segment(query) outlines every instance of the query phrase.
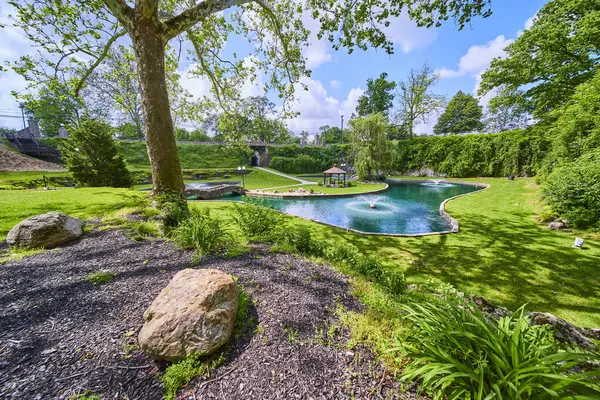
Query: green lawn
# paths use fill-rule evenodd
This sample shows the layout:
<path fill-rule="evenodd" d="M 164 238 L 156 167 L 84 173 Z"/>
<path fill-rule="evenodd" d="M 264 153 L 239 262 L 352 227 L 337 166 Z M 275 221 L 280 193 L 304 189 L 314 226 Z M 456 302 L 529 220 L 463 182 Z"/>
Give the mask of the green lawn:
<path fill-rule="evenodd" d="M 277 190 L 281 192 L 285 192 L 289 189 L 293 189 L 296 190 L 301 187 L 307 190 L 312 189 L 316 192 L 321 192 L 327 194 L 356 194 L 367 193 L 383 189 L 385 188 L 385 184 L 372 184 L 356 183 L 356 186 L 352 187 L 339 188 L 335 187 L 328 187 L 313 185 L 304 185 L 299 183 L 291 187 L 273 187 L 272 190 L 268 190 L 267 192 L 273 192 L 273 190 Z"/>
<path fill-rule="evenodd" d="M 29 171 L 25 172 L 0 172 L 0 184 L 5 183 L 8 181 L 25 181 L 30 180 L 43 179 L 43 176 L 50 177 L 68 176 L 70 173 L 66 171 L 64 172 L 58 172 L 36 171 Z"/>
<path fill-rule="evenodd" d="M 582 235 L 586 240 L 583 250 L 571 248 L 575 233 L 555 232 L 536 222 L 535 217 L 543 206 L 539 198 L 539 189 L 531 178 L 514 180 L 481 178 L 472 180 L 491 184 L 491 188 L 451 201 L 446 208 L 461 224 L 461 233 L 455 234 L 414 238 L 404 238 L 362 235 L 292 217 L 285 217 L 289 223 L 308 226 L 316 236 L 333 243 L 351 243 L 366 253 L 378 255 L 387 263 L 403 270 L 410 283 L 430 281 L 450 283 L 462 291 L 481 295 L 490 301 L 514 309 L 527 302 L 527 309 L 551 312 L 581 326 L 600 327 L 600 242 L 597 235 Z M 53 210 L 65 212 L 84 219 L 115 212 L 120 209 L 135 206 L 136 199 L 145 197 L 144 193 L 124 189 L 91 188 L 50 191 L 0 191 L 0 238 L 4 238 L 8 230 L 22 219 L 35 214 Z M 285 178 L 255 170 L 248 178 L 247 186 L 251 188 L 281 186 L 294 183 Z M 195 202 L 193 207 L 210 208 L 214 215 L 228 217 L 231 204 L 224 202 Z"/>
<path fill-rule="evenodd" d="M 16 224 L 27 217 L 51 211 L 59 211 L 79 218 L 86 219 L 112 214 L 121 209 L 134 207 L 139 199 L 144 198 L 145 194 L 128 189 L 102 188 L 80 188 L 78 189 L 66 189 L 45 191 L 39 190 L 6 190 L 0 191 L 0 240 L 4 240 L 9 230 Z"/>

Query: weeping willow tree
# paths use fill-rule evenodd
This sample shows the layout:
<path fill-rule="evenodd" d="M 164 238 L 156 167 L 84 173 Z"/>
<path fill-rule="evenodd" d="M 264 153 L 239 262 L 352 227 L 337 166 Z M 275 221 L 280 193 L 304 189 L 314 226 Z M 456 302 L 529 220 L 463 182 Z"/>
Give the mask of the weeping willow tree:
<path fill-rule="evenodd" d="M 316 37 L 328 39 L 336 50 L 344 47 L 351 53 L 354 49 L 381 48 L 393 54 L 393 42 L 383 33 L 404 12 L 421 26 L 438 26 L 449 19 L 456 20 L 460 30 L 475 16 L 490 16 L 490 0 L 270 0 L 51 0 L 8 0 L 14 9 L 11 18 L 32 42 L 37 52 L 24 57 L 12 67 L 35 87 L 53 80 L 68 81 L 76 94 L 86 86 L 86 81 L 97 67 L 104 62 L 114 44 L 125 44 L 133 48 L 143 107 L 144 130 L 151 167 L 155 194 L 172 193 L 181 194 L 184 188 L 177 151 L 166 77 L 165 58 L 174 53 L 178 59 L 183 57 L 192 62 L 191 73 L 210 82 L 212 95 L 202 103 L 206 109 L 236 110 L 241 97 L 240 91 L 244 83 L 254 81 L 259 70 L 267 77 L 263 79 L 265 93 L 272 93 L 281 99 L 283 112 L 289 111 L 288 105 L 295 88 L 301 85 L 301 78 L 311 74 L 306 68 L 302 48 L 308 45 L 309 31 L 304 27 L 303 18 L 311 18 L 319 22 L 320 28 Z M 243 58 L 222 50 L 233 35 L 248 40 L 253 54 Z"/>
<path fill-rule="evenodd" d="M 361 118 L 355 119 L 350 121 L 351 129 L 351 141 L 355 159 L 354 163 L 359 179 L 363 180 L 366 179 L 373 180 L 378 172 L 384 173 L 388 171 L 391 160 L 391 145 L 386 132 L 387 124 L 387 119 L 382 113 L 377 113 Z"/>

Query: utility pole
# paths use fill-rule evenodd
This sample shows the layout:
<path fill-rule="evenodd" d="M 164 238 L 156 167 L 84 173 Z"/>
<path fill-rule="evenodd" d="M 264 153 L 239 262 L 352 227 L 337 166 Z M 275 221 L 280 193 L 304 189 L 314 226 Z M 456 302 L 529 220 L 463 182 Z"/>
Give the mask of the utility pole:
<path fill-rule="evenodd" d="M 344 115 L 340 115 L 341 121 L 341 130 L 343 134 L 344 117 Z"/>
<path fill-rule="evenodd" d="M 25 104 L 20 102 L 19 107 L 20 108 L 22 113 L 23 129 L 27 128 L 26 127 L 24 113 Z"/>

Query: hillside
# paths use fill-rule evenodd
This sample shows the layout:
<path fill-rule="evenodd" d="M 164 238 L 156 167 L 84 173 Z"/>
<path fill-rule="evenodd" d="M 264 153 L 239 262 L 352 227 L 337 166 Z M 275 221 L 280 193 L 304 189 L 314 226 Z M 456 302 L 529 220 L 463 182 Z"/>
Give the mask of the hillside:
<path fill-rule="evenodd" d="M 65 171 L 65 169 L 59 165 L 29 157 L 17 152 L 13 149 L 7 147 L 7 145 L 0 143 L 0 171 L 4 172 L 15 171 L 13 172 L 22 171 Z"/>

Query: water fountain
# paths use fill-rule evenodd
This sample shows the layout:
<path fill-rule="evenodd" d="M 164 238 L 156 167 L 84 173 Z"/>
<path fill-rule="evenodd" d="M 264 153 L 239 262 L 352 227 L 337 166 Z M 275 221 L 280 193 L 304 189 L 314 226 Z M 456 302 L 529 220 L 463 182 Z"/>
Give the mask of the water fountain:
<path fill-rule="evenodd" d="M 447 182 L 446 180 L 442 179 L 431 179 L 427 181 L 420 184 L 422 185 L 431 187 L 442 188 L 455 186 L 452 184 Z"/>
<path fill-rule="evenodd" d="M 370 209 L 374 209 L 378 207 L 376 207 L 376 203 L 382 199 L 382 196 L 376 195 L 362 195 L 357 198 L 367 203 L 367 207 Z"/>

